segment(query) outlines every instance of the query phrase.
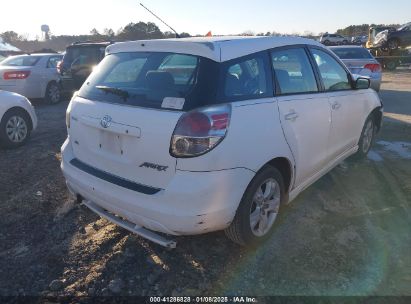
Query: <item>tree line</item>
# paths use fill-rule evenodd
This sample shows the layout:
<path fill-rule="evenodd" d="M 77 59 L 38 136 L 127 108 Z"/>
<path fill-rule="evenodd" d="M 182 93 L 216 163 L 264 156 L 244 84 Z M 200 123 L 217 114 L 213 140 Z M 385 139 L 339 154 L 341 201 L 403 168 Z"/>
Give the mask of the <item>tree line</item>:
<path fill-rule="evenodd" d="M 100 32 L 96 29 L 92 29 L 88 35 L 61 35 L 57 36 L 50 33 L 48 40 L 39 40 L 38 37 L 34 40 L 30 40 L 26 37 L 13 31 L 7 31 L 0 34 L 0 36 L 4 42 L 9 43 L 15 46 L 25 52 L 34 52 L 40 50 L 46 50 L 63 51 L 69 45 L 75 42 L 82 41 L 125 41 L 130 40 L 153 39 L 174 38 L 176 34 L 169 31 L 162 32 L 156 24 L 152 22 L 142 22 L 132 23 L 132 22 L 121 28 L 116 33 L 113 29 L 107 28 Z M 184 32 L 179 34 L 180 37 L 190 37 L 189 33 Z"/>
<path fill-rule="evenodd" d="M 88 35 L 62 35 L 56 36 L 49 32 L 47 40 L 39 40 L 38 36 L 35 40 L 29 40 L 28 38 L 13 31 L 7 31 L 0 34 L 0 36 L 4 41 L 13 45 L 25 52 L 33 52 L 41 50 L 52 51 L 50 50 L 61 51 L 65 50 L 66 46 L 78 41 L 121 41 L 134 40 L 171 38 L 175 37 L 175 33 L 168 31 L 162 32 L 156 24 L 152 22 L 140 22 L 134 23 L 132 22 L 121 28 L 116 33 L 112 28 L 107 28 L 100 32 L 97 29 L 93 28 Z M 346 36 L 355 36 L 368 35 L 369 26 L 389 26 L 398 27 L 398 24 L 385 25 L 367 24 L 361 25 L 351 25 L 342 29 L 338 29 L 336 33 Z M 308 30 L 301 34 L 297 33 L 290 34 L 316 39 L 317 36 Z M 263 33 L 257 33 L 258 36 L 282 36 L 283 34 L 275 31 Z M 253 31 L 246 31 L 240 34 L 246 36 L 255 35 Z M 180 37 L 191 37 L 189 33 L 184 32 L 179 34 Z"/>

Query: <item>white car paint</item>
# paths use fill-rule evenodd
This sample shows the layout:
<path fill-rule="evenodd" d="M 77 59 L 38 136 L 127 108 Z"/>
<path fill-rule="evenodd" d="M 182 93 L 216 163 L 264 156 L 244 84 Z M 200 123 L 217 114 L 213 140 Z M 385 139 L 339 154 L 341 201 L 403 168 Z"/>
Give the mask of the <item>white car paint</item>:
<path fill-rule="evenodd" d="M 372 89 L 358 90 L 353 90 L 277 96 L 232 102 L 230 124 L 225 138 L 212 150 L 200 156 L 189 158 L 176 158 L 170 155 L 170 141 L 177 123 L 183 112 L 108 103 L 89 100 L 75 95 L 68 108 L 68 137 L 62 147 L 62 168 L 70 193 L 81 196 L 86 202 L 105 209 L 126 219 L 136 226 L 135 232 L 141 227 L 173 235 L 188 235 L 220 230 L 228 227 L 233 219 L 241 199 L 249 183 L 260 169 L 273 159 L 282 158 L 288 161 L 291 171 L 291 181 L 288 189 L 289 201 L 293 200 L 299 193 L 343 160 L 358 150 L 358 143 L 365 120 L 372 111 L 381 107 L 379 96 Z M 140 41 L 120 43 L 109 46 L 106 51 L 107 55 L 125 52 L 172 52 L 203 56 L 220 63 L 253 53 L 279 47 L 298 45 L 308 45 L 327 50 L 320 43 L 307 39 L 283 37 L 259 38 L 255 37 L 243 38 L 220 37 Z M 127 189 L 87 173 L 71 163 L 76 159 L 97 170 L 143 185 L 161 189 L 156 194 L 145 194 Z M 169 167 L 166 172 L 140 166 L 144 161 Z M 112 118 L 111 125 L 104 127 L 102 118 L 109 113 Z M 100 148 L 108 143 L 105 149 Z"/>
<path fill-rule="evenodd" d="M 106 55 L 119 52 L 160 52 L 169 51 L 177 53 L 196 55 L 208 58 L 218 62 L 223 62 L 257 52 L 286 45 L 301 44 L 306 44 L 321 46 L 321 44 L 310 39 L 295 37 L 274 37 L 276 39 L 264 37 L 249 37 L 246 39 L 242 36 L 228 37 L 196 37 L 180 39 L 143 40 L 137 41 L 116 43 L 111 45 L 106 48 Z"/>
<path fill-rule="evenodd" d="M 0 89 L 2 90 L 14 92 L 22 95 L 28 98 L 45 98 L 47 85 L 51 82 L 59 83 L 59 75 L 54 64 L 51 65 L 50 62 L 58 61 L 62 59 L 62 55 L 58 54 L 33 54 L 31 55 L 21 55 L 9 57 L 0 63 Z M 15 58 L 22 58 L 27 56 L 39 58 L 39 61 L 33 66 L 11 66 L 7 65 L 7 60 Z M 29 71 L 30 75 L 26 79 L 10 80 L 5 79 L 4 74 L 11 71 Z"/>
<path fill-rule="evenodd" d="M 13 108 L 20 108 L 26 111 L 29 115 L 31 119 L 33 130 L 37 128 L 37 117 L 34 108 L 28 99 L 21 95 L 16 93 L 4 91 L 0 90 L 0 122 L 3 117 L 5 113 L 9 110 Z"/>

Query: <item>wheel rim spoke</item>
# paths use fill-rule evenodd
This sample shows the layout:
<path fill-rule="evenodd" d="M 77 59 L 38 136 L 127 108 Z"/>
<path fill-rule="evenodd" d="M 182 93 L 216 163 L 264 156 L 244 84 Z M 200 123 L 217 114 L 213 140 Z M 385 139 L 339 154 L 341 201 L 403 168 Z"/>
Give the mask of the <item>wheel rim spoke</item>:
<path fill-rule="evenodd" d="M 266 211 L 269 212 L 278 213 L 279 208 L 280 204 L 280 198 L 278 197 L 277 199 L 277 197 L 267 202 L 266 205 L 267 206 Z"/>
<path fill-rule="evenodd" d="M 262 203 L 264 199 L 264 193 L 260 186 L 254 196 L 253 201 L 257 206 L 261 206 Z"/>
<path fill-rule="evenodd" d="M 260 219 L 258 223 L 258 230 L 261 234 L 261 235 L 265 234 L 266 228 L 267 230 L 268 220 L 267 213 L 260 215 Z"/>
<path fill-rule="evenodd" d="M 260 209 L 261 208 L 257 207 L 254 212 L 251 213 L 250 218 L 250 224 L 253 230 L 254 229 L 255 229 L 258 223 L 259 223 L 260 217 Z"/>
<path fill-rule="evenodd" d="M 275 190 L 275 183 L 271 181 L 269 182 L 267 182 L 266 185 L 264 193 L 264 200 L 266 200 L 270 199 L 273 194 Z"/>

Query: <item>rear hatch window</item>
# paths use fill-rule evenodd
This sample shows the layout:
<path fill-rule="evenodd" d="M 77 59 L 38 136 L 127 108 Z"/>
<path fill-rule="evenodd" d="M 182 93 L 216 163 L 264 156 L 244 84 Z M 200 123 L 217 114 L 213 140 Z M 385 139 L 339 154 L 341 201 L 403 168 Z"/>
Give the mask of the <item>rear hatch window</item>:
<path fill-rule="evenodd" d="M 332 48 L 332 51 L 341 59 L 368 59 L 373 58 L 371 54 L 370 54 L 368 50 L 361 48 Z"/>
<path fill-rule="evenodd" d="M 105 47 L 97 46 L 72 46 L 67 48 L 66 52 L 63 59 L 63 63 L 66 68 L 70 67 L 72 65 L 85 65 L 96 64 L 104 57 Z"/>
<path fill-rule="evenodd" d="M 173 110 L 188 110 L 203 105 L 212 103 L 215 99 L 218 80 L 218 64 L 208 59 L 191 55 L 163 52 L 128 52 L 113 54 L 106 56 L 79 91 L 79 96 L 90 100 L 150 108 L 161 108 Z"/>

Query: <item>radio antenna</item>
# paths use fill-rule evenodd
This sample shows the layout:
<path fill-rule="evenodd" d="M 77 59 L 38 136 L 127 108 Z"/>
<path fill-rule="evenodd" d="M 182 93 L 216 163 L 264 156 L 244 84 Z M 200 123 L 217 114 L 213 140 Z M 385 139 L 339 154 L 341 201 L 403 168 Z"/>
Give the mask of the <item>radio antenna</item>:
<path fill-rule="evenodd" d="M 140 5 L 155 17 L 159 20 L 165 25 L 169 28 L 175 33 L 176 37 L 176 38 L 180 38 L 180 35 L 169 25 L 159 17 L 155 14 L 149 9 L 141 3 L 140 4 Z"/>

